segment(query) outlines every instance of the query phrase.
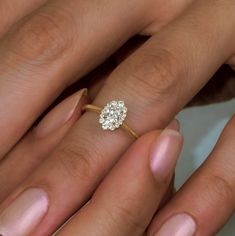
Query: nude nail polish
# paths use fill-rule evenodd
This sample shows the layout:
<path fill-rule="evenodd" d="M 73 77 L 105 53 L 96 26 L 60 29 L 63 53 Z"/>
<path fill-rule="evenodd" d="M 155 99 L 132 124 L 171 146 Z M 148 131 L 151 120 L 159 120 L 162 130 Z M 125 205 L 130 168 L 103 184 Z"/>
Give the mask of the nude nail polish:
<path fill-rule="evenodd" d="M 172 176 L 174 172 L 175 167 L 181 151 L 183 142 L 183 139 L 181 135 L 178 131 L 171 129 L 166 128 L 160 135 L 157 140 L 153 143 L 151 152 L 150 153 L 150 165 L 152 172 L 156 179 L 164 181 L 169 180 Z"/>
<path fill-rule="evenodd" d="M 27 190 L 22 193 L 6 208 L 0 214 L 0 235 L 5 236 L 24 236 L 29 234 L 42 220 L 45 216 L 48 210 L 48 197 L 45 191 L 36 188 L 32 188 Z"/>
<path fill-rule="evenodd" d="M 154 234 L 154 236 L 191 236 L 195 235 L 196 231 L 196 224 L 194 220 L 190 215 L 183 213 L 182 214 L 178 214 L 171 217 L 167 220 L 166 221 L 157 233 Z"/>
<path fill-rule="evenodd" d="M 87 95 L 87 89 L 83 89 L 71 96 L 66 99 L 58 105 L 47 115 L 45 117 L 34 130 L 37 137 L 42 138 L 47 136 L 51 133 L 55 131 L 66 123 L 74 114 L 76 110 L 76 109 L 82 101 L 82 98 Z"/>

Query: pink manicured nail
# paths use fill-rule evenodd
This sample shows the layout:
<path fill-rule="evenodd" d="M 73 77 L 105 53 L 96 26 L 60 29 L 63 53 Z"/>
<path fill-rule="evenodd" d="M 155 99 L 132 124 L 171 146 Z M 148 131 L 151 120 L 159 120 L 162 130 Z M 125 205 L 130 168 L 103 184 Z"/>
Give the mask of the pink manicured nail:
<path fill-rule="evenodd" d="M 183 140 L 181 135 L 178 131 L 170 129 L 165 129 L 161 134 L 153 145 L 152 148 L 150 156 L 151 156 L 150 163 L 151 169 L 155 177 L 159 180 L 169 180 L 172 176 L 174 172 L 175 167 L 181 151 L 182 147 Z"/>
<path fill-rule="evenodd" d="M 62 102 L 58 105 L 47 115 L 45 117 L 39 124 L 35 129 L 35 130 L 37 137 L 42 138 L 49 135 L 51 133 L 55 131 L 61 127 L 72 117 L 77 109 L 78 106 L 82 100 L 83 96 L 87 96 L 87 89 L 82 89 L 73 95 L 69 97 Z"/>
<path fill-rule="evenodd" d="M 46 214 L 48 209 L 48 198 L 46 192 L 40 189 L 34 188 L 27 190 L 17 197 L 4 211 L 0 213 L 0 235 L 5 236 L 23 236 L 27 235 L 39 224 Z"/>
<path fill-rule="evenodd" d="M 193 218 L 190 216 L 184 213 L 180 214 L 178 214 L 173 216 L 165 222 L 158 232 L 153 235 L 155 236 L 193 236 L 196 232 L 196 224 Z"/>

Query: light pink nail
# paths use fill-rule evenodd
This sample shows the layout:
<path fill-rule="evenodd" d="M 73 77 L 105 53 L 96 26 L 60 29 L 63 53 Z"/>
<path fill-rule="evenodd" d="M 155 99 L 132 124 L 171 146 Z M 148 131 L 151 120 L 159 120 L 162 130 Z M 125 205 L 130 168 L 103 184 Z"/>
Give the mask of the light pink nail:
<path fill-rule="evenodd" d="M 14 200 L 0 215 L 0 235 L 7 236 L 24 236 L 29 234 L 41 221 L 46 214 L 48 209 L 48 198 L 46 192 L 40 189 L 32 188 L 25 191 Z"/>
<path fill-rule="evenodd" d="M 58 105 L 50 112 L 48 113 L 35 129 L 35 134 L 36 132 L 37 137 L 42 138 L 47 136 L 58 129 L 62 127 L 74 114 L 77 109 L 78 106 L 82 100 L 83 96 L 87 96 L 87 89 L 83 89 L 72 95 L 63 101 Z"/>
<path fill-rule="evenodd" d="M 178 131 L 170 129 L 165 129 L 161 134 L 153 145 L 150 155 L 151 157 L 150 163 L 151 169 L 156 179 L 161 180 L 170 180 L 174 172 L 174 170 L 182 148 L 182 140 L 183 140 L 181 135 Z"/>
<path fill-rule="evenodd" d="M 153 235 L 155 236 L 193 236 L 196 232 L 196 224 L 193 218 L 187 214 L 183 213 L 182 214 L 178 214 L 173 216 L 165 222 L 158 232 Z"/>

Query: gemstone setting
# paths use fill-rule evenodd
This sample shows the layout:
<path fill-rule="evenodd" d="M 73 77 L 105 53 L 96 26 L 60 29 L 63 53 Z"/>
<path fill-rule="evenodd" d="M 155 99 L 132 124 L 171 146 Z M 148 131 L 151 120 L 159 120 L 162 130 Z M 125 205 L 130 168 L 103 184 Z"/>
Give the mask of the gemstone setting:
<path fill-rule="evenodd" d="M 120 127 L 123 123 L 127 115 L 127 112 L 128 110 L 123 101 L 112 101 L 106 105 L 101 112 L 100 115 L 99 123 L 101 124 L 103 129 L 106 130 L 112 130 L 112 131 Z"/>

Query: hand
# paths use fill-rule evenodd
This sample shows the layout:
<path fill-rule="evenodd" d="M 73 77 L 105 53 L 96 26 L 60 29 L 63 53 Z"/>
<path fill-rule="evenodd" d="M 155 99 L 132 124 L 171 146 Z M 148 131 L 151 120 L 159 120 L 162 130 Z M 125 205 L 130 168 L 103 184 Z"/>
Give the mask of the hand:
<path fill-rule="evenodd" d="M 90 202 L 81 209 L 56 235 L 60 236 L 95 235 L 144 235 L 156 211 L 159 207 L 167 190 L 175 168 L 175 165 L 182 147 L 182 136 L 175 130 L 168 128 L 161 133 L 158 131 L 151 132 L 145 135 L 135 142 L 106 177 L 94 194 Z M 24 198 L 29 193 L 24 192 Z M 33 211 L 27 213 L 33 215 Z"/>
<path fill-rule="evenodd" d="M 25 19 L 11 30 L 3 39 L 0 47 L 3 57 L 0 67 L 4 77 L 0 93 L 2 100 L 0 111 L 5 111 L 3 104 L 8 104 L 8 111 L 1 120 L 1 129 L 4 135 L 1 141 L 1 154 L 5 154 L 50 101 L 67 85 L 73 82 L 75 73 L 81 76 L 105 58 L 130 37 L 137 33 L 153 33 L 152 38 L 128 58 L 113 72 L 94 101 L 94 104 L 102 106 L 112 99 L 124 98 L 130 111 L 127 120 L 138 133 L 142 134 L 157 127 L 164 127 L 173 117 L 209 79 L 219 66 L 230 59 L 235 52 L 233 25 L 234 27 L 234 5 L 232 1 L 197 1 L 191 5 L 187 11 L 157 34 L 157 27 L 161 25 L 156 17 L 153 2 L 142 5 L 144 1 L 129 3 L 126 9 L 122 7 L 126 2 L 115 1 L 115 5 L 102 5 L 92 8 L 89 1 L 76 3 L 72 1 L 66 1 L 66 7 L 62 8 L 64 1 L 49 2 L 35 14 Z M 48 195 L 50 202 L 47 213 L 35 227 L 33 235 L 49 235 L 72 214 L 87 201 L 105 175 L 132 141 L 121 129 L 112 133 L 102 131 L 98 125 L 95 114 L 89 112 L 84 115 L 69 133 L 61 144 L 27 180 L 11 194 L 1 206 L 2 211 L 26 189 L 39 188 Z M 184 9 L 189 3 L 180 5 L 174 9 Z M 232 16 L 228 22 L 227 15 Z M 18 91 L 11 94 L 7 91 Z M 22 116 L 11 116 L 16 113 Z M 123 8 L 127 12 L 123 16 Z M 86 21 L 86 26 L 80 23 Z M 128 22 L 125 20 L 129 13 Z M 97 31 L 91 30 L 96 26 Z M 13 122 L 18 125 L 10 126 Z M 18 83 L 19 78 L 22 83 Z M 68 27 L 73 21 L 72 26 Z"/>
<path fill-rule="evenodd" d="M 208 236 L 211 235 L 217 235 L 217 233 L 224 225 L 233 213 L 235 208 L 234 191 L 235 182 L 234 177 L 234 157 L 235 153 L 234 149 L 235 141 L 235 116 L 234 116 L 227 125 L 224 130 L 215 147 L 207 159 L 184 185 L 175 195 L 167 205 L 158 213 L 153 221 L 151 226 L 148 231 L 148 235 L 153 235 L 157 232 L 161 235 L 179 235 L 190 236 L 194 235 L 188 224 L 192 219 L 196 224 L 196 235 Z"/>
<path fill-rule="evenodd" d="M 138 0 L 129 3 L 125 1 L 101 2 L 74 0 L 47 1 L 43 0 L 32 0 L 19 3 L 15 0 L 11 1 L 3 0 L 0 6 L 3 12 L 3 17 L 0 31 L 2 36 L 7 31 L 0 43 L 1 60 L 0 65 L 0 96 L 1 100 L 0 109 L 0 129 L 4 135 L 0 136 L 0 158 L 4 156 L 22 136 L 38 117 L 65 88 L 80 78 L 107 58 L 132 36 L 139 33 L 146 34 L 154 33 L 178 15 L 190 4 L 191 0 L 172 1 L 167 4 L 163 4 L 164 0 L 152 0 L 148 3 Z M 30 12 L 31 14 L 18 21 L 18 19 Z M 13 22 L 17 22 L 10 28 Z"/>
<path fill-rule="evenodd" d="M 233 148 L 234 144 L 235 120 L 235 115 L 224 130 L 217 144 L 206 162 L 198 171 L 164 208 L 153 217 L 155 211 L 159 208 L 160 200 L 166 190 L 173 172 L 178 154 L 182 143 L 182 139 L 178 132 L 168 128 L 157 137 L 157 141 L 152 141 L 152 138 L 156 139 L 156 131 L 146 135 L 137 141 L 118 163 L 108 176 L 107 176 L 94 195 L 88 205 L 85 205 L 63 228 L 57 235 L 61 236 L 74 235 L 139 235 L 162 236 L 192 236 L 196 234 L 201 235 L 215 235 L 234 211 L 234 202 L 233 187 L 224 183 L 221 178 L 213 174 L 219 170 L 223 176 L 229 179 L 233 170 L 229 161 L 225 167 L 224 162 L 228 162 L 223 157 L 225 156 L 232 161 L 234 154 Z M 154 175 L 157 184 L 153 185 L 151 180 Z M 152 170 L 153 176 L 149 175 L 150 169 Z M 164 142 L 168 139 L 168 145 Z M 158 195 L 152 195 L 151 192 Z"/>

